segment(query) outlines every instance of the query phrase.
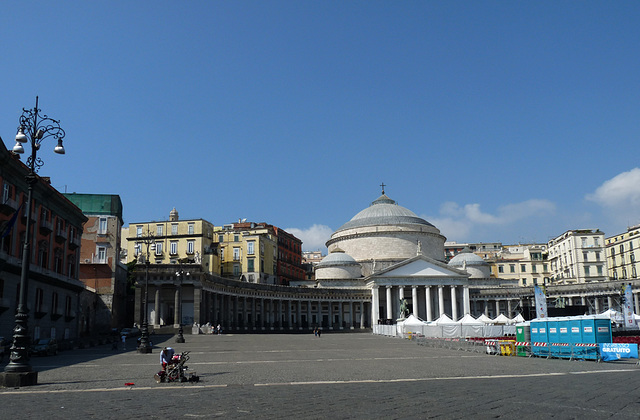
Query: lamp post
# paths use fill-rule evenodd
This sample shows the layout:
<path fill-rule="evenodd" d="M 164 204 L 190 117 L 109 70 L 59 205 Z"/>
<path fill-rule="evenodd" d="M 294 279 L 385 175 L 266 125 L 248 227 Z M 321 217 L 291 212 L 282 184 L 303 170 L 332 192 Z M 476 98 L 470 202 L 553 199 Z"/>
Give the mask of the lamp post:
<path fill-rule="evenodd" d="M 37 372 L 33 372 L 29 360 L 28 350 L 30 343 L 30 339 L 28 325 L 29 311 L 27 306 L 30 257 L 31 249 L 31 209 L 33 188 L 37 181 L 37 172 L 44 164 L 41 158 L 37 157 L 37 153 L 43 140 L 49 137 L 57 138 L 57 145 L 53 151 L 58 154 L 66 154 L 62 142 L 66 132 L 59 126 L 59 121 L 39 114 L 41 110 L 38 107 L 38 98 L 36 95 L 36 103 L 33 109 L 24 109 L 19 121 L 20 125 L 16 137 L 16 143 L 12 150 L 16 154 L 23 154 L 25 150 L 22 144 L 27 143 L 31 146 L 31 153 L 26 161 L 29 171 L 25 178 L 28 186 L 26 208 L 26 231 L 23 249 L 18 306 L 15 318 L 15 323 L 10 360 L 4 370 L 5 385 L 10 385 L 9 382 L 13 382 L 18 386 L 33 385 L 37 384 Z"/>
<path fill-rule="evenodd" d="M 180 297 L 178 314 L 179 312 L 179 326 L 178 335 L 175 341 L 177 343 L 186 343 L 183 335 L 182 318 L 182 281 L 184 275 L 189 276 L 190 274 L 189 272 L 185 272 L 180 261 L 179 262 L 179 271 L 175 273 L 179 280 L 179 295 Z"/>
<path fill-rule="evenodd" d="M 140 343 L 137 349 L 137 353 L 152 353 L 152 347 L 149 340 L 148 319 L 148 287 L 149 277 L 150 255 L 149 248 L 155 243 L 155 236 L 148 232 L 147 235 L 141 237 L 141 241 L 146 245 L 145 270 L 145 283 L 143 309 L 144 313 L 141 329 L 141 336 Z"/>

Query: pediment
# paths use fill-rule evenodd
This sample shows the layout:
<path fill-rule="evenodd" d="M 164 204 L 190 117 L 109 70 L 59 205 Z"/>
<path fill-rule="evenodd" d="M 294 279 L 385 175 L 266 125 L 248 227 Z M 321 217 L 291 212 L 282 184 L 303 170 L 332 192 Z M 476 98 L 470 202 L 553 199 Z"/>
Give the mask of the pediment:
<path fill-rule="evenodd" d="M 373 274 L 369 277 L 372 278 L 386 277 L 384 278 L 397 277 L 407 278 L 416 277 L 468 277 L 467 273 L 461 271 L 454 268 L 449 267 L 445 264 L 429 258 L 425 256 L 419 256 L 399 263 L 384 270 Z"/>

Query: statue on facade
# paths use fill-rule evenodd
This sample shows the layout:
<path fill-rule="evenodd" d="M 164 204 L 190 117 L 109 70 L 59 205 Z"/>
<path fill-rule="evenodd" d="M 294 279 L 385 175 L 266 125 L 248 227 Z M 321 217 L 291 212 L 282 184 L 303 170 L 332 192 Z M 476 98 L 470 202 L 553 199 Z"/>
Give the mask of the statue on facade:
<path fill-rule="evenodd" d="M 409 311 L 408 306 L 406 299 L 401 299 L 400 302 L 400 318 L 398 319 L 404 319 L 409 315 Z"/>

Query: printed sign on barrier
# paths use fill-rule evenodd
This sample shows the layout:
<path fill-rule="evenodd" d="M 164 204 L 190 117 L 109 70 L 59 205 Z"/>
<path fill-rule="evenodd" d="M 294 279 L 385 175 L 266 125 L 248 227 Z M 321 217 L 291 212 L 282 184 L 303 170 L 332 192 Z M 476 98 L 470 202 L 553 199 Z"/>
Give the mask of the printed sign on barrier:
<path fill-rule="evenodd" d="M 613 361 L 625 358 L 638 358 L 638 344 L 632 343 L 600 343 L 600 356 L 603 361 Z"/>

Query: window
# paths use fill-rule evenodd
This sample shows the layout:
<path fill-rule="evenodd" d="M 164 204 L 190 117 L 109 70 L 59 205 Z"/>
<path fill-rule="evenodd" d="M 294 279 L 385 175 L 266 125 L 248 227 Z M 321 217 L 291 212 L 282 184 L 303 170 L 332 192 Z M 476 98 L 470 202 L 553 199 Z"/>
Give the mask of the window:
<path fill-rule="evenodd" d="M 253 258 L 249 258 L 247 261 L 247 271 L 251 272 L 255 271 L 254 266 L 254 260 Z"/>
<path fill-rule="evenodd" d="M 222 243 L 223 241 L 224 243 L 224 235 L 222 234 L 221 233 L 218 237 L 218 242 Z"/>
<path fill-rule="evenodd" d="M 223 246 L 220 250 L 220 257 L 221 261 L 224 261 L 225 259 L 225 249 Z"/>
<path fill-rule="evenodd" d="M 58 296 L 57 292 L 53 292 L 52 297 L 52 302 L 51 313 L 57 315 L 58 313 Z"/>
<path fill-rule="evenodd" d="M 586 277 L 590 276 L 590 265 L 589 267 L 588 265 L 584 267 L 585 275 Z"/>
<path fill-rule="evenodd" d="M 515 265 L 516 264 L 510 264 L 510 273 L 514 273 L 516 272 Z"/>
<path fill-rule="evenodd" d="M 582 248 L 586 248 L 587 246 L 587 238 L 585 237 L 581 237 L 581 240 Z"/>
<path fill-rule="evenodd" d="M 599 240 L 598 238 L 594 238 L 594 245 L 595 247 L 599 247 Z"/>
<path fill-rule="evenodd" d="M 527 280 L 528 279 L 524 278 L 522 280 L 522 285 L 525 286 L 527 285 Z"/>
<path fill-rule="evenodd" d="M 43 312 L 43 291 L 41 288 L 37 288 L 36 290 L 35 311 L 36 313 L 41 312 L 39 313 Z"/>
<path fill-rule="evenodd" d="M 175 224 L 175 223 L 171 225 L 171 234 L 173 235 L 177 235 L 178 233 L 178 224 Z"/>
<path fill-rule="evenodd" d="M 537 269 L 536 264 L 532 264 L 532 273 L 536 273 L 537 271 Z"/>
<path fill-rule="evenodd" d="M 548 270 L 548 266 L 547 264 L 543 264 L 543 272 L 547 272 Z"/>
<path fill-rule="evenodd" d="M 587 252 L 583 252 L 583 261 L 586 261 L 584 262 L 588 261 L 588 254 Z"/>
<path fill-rule="evenodd" d="M 97 248 L 96 254 L 97 256 L 97 263 L 106 263 L 106 247 L 100 246 L 98 247 Z"/>
<path fill-rule="evenodd" d="M 619 249 L 620 253 L 622 254 L 624 251 L 624 245 L 622 244 L 620 244 Z"/>
<path fill-rule="evenodd" d="M 236 261 L 240 260 L 240 248 L 236 247 L 234 247 L 233 250 L 233 260 Z"/>
<path fill-rule="evenodd" d="M 504 267 L 503 265 L 499 265 L 498 268 L 498 272 L 500 273 L 504 273 Z"/>
<path fill-rule="evenodd" d="M 253 241 L 249 241 L 247 244 L 247 251 L 248 255 L 254 255 L 254 248 L 255 242 Z"/>
<path fill-rule="evenodd" d="M 617 280 L 618 278 L 618 274 L 616 269 L 614 269 L 613 272 L 613 278 Z"/>
<path fill-rule="evenodd" d="M 68 319 L 69 318 L 72 316 L 72 301 L 70 296 L 66 296 L 65 303 L 65 315 Z"/>
<path fill-rule="evenodd" d="M 193 240 L 188 240 L 187 243 L 187 253 L 189 254 L 193 254 L 195 250 L 195 241 Z"/>
<path fill-rule="evenodd" d="M 600 252 L 596 252 L 595 255 L 595 259 L 596 261 L 600 261 Z"/>
<path fill-rule="evenodd" d="M 155 255 L 157 256 L 161 256 L 163 253 L 163 243 L 161 242 L 156 242 L 155 245 Z"/>
<path fill-rule="evenodd" d="M 158 224 L 157 227 L 157 236 L 163 236 L 163 226 L 162 224 Z"/>
<path fill-rule="evenodd" d="M 194 233 L 194 223 L 189 223 L 188 226 L 188 233 L 189 235 L 193 235 Z"/>
<path fill-rule="evenodd" d="M 239 235 L 234 235 L 234 242 L 239 242 Z"/>
<path fill-rule="evenodd" d="M 178 241 L 171 241 L 170 244 L 170 255 L 177 255 L 178 253 Z"/>
<path fill-rule="evenodd" d="M 632 263 L 635 262 L 635 257 L 634 252 L 630 252 L 630 260 Z"/>
<path fill-rule="evenodd" d="M 141 253 L 141 249 L 142 245 L 140 242 L 137 242 L 134 247 L 134 256 L 136 257 Z"/>
<path fill-rule="evenodd" d="M 100 235 L 104 235 L 107 234 L 107 218 L 105 217 L 101 217 L 99 220 L 98 234 Z"/>
<path fill-rule="evenodd" d="M 240 273 L 240 269 L 238 264 L 234 264 L 233 269 L 233 274 L 234 276 L 238 276 Z"/>
<path fill-rule="evenodd" d="M 12 185 L 6 182 L 4 182 L 3 186 L 2 201 L 3 205 L 5 203 L 12 198 Z"/>
<path fill-rule="evenodd" d="M 614 257 L 615 255 L 615 248 L 612 247 L 611 250 L 611 256 Z"/>
<path fill-rule="evenodd" d="M 636 267 L 635 265 L 633 266 L 632 267 L 632 276 L 633 278 L 637 278 L 637 274 Z"/>
<path fill-rule="evenodd" d="M 136 237 L 141 237 L 142 235 L 142 226 L 136 226 Z"/>
<path fill-rule="evenodd" d="M 525 264 L 521 264 L 520 268 L 521 270 L 521 272 L 526 272 L 526 266 Z"/>

